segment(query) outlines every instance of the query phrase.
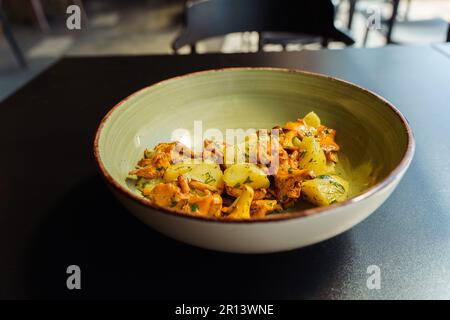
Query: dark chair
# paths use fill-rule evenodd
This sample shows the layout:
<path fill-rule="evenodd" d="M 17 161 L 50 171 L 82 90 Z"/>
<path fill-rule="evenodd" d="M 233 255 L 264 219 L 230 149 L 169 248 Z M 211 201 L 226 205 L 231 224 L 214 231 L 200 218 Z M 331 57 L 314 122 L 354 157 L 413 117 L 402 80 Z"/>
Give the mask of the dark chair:
<path fill-rule="evenodd" d="M 303 45 L 312 43 L 316 43 L 320 42 L 325 48 L 328 44 L 329 39 L 322 37 L 313 35 L 303 34 L 288 32 L 262 32 L 259 34 L 260 38 L 260 47 L 266 44 L 274 44 L 281 45 L 284 51 L 288 44 L 299 44 Z M 341 4 L 342 1 L 330 0 L 334 7 L 333 21 L 335 20 L 336 14 Z M 339 30 L 350 37 L 348 29 L 348 30 Z M 354 43 L 345 43 L 349 45 Z"/>
<path fill-rule="evenodd" d="M 18 45 L 12 32 L 11 26 L 10 26 L 8 21 L 7 20 L 2 8 L 2 1 L 0 0 L 0 25 L 1 25 L 7 41 L 11 48 L 16 59 L 21 67 L 26 67 L 27 65 L 26 61 Z"/>
<path fill-rule="evenodd" d="M 349 0 L 349 8 L 348 19 L 347 26 L 348 30 L 351 30 L 352 28 L 354 15 L 356 7 L 357 0 Z"/>
<path fill-rule="evenodd" d="M 276 0 L 202 0 L 198 1 L 187 1 L 185 13 L 185 28 L 172 44 L 172 48 L 176 52 L 185 45 L 190 45 L 192 54 L 196 52 L 195 46 L 198 41 L 213 37 L 236 32 L 256 31 L 260 34 L 259 49 L 266 43 L 267 39 L 260 35 L 265 32 L 276 33 L 303 35 L 321 39 L 324 46 L 331 40 L 343 42 L 348 45 L 354 44 L 354 40 L 347 34 L 337 29 L 334 25 L 334 6 L 330 0 L 306 0 L 298 1 Z"/>
<path fill-rule="evenodd" d="M 447 40 L 445 41 L 450 42 L 450 24 L 449 24 L 447 32 Z"/>

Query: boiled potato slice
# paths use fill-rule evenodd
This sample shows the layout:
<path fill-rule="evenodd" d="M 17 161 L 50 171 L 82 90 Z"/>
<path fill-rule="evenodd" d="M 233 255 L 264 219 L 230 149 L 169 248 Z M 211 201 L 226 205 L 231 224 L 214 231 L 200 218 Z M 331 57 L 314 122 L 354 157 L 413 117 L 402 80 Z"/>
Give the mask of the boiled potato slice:
<path fill-rule="evenodd" d="M 264 188 L 268 188 L 270 185 L 269 179 L 263 170 L 254 164 L 246 163 L 239 164 L 235 164 L 226 169 L 224 173 L 224 180 L 227 186 L 237 188 L 245 184 L 255 189 Z"/>
<path fill-rule="evenodd" d="M 234 164 L 243 163 L 252 163 L 257 161 L 258 142 L 258 138 L 257 134 L 252 134 L 246 136 L 242 142 L 227 146 L 225 152 L 224 157 L 224 161 L 227 168 Z"/>
<path fill-rule="evenodd" d="M 298 142 L 301 141 L 297 136 L 297 132 L 292 130 L 293 131 L 289 131 L 285 134 L 283 144 L 282 142 L 282 147 L 285 149 L 295 149 L 297 146 L 294 145 L 294 141 L 296 141 L 296 143 L 300 143 Z"/>
<path fill-rule="evenodd" d="M 183 175 L 185 178 L 195 180 L 215 187 L 218 189 L 222 189 L 223 185 L 223 174 L 218 164 L 211 162 L 201 162 L 197 163 L 193 162 L 181 162 L 183 163 L 178 163 L 171 166 L 167 169 L 164 175 L 164 181 L 169 182 L 174 181 L 179 177 L 177 176 Z"/>
<path fill-rule="evenodd" d="M 315 128 L 317 128 L 321 125 L 321 121 L 317 114 L 313 112 L 309 112 L 303 119 L 307 125 L 311 126 Z"/>
<path fill-rule="evenodd" d="M 326 157 L 321 147 L 319 142 L 313 137 L 305 137 L 298 146 L 300 154 L 299 167 L 302 169 L 313 170 L 317 174 L 323 173 L 326 169 Z"/>
<path fill-rule="evenodd" d="M 175 164 L 166 169 L 165 173 L 163 179 L 164 177 L 165 182 L 169 182 L 174 181 L 178 178 L 179 175 L 182 175 L 192 171 L 194 166 L 199 165 L 197 164 L 180 162 L 180 163 Z"/>
<path fill-rule="evenodd" d="M 336 172 L 336 163 L 332 161 L 327 161 L 326 164 L 325 168 L 323 172 L 323 174 L 335 174 Z"/>
<path fill-rule="evenodd" d="M 229 145 L 225 147 L 224 158 L 223 162 L 225 167 L 228 168 L 233 165 L 239 162 L 246 162 L 247 157 L 245 144 L 243 141 L 242 143 L 231 145 Z"/>
<path fill-rule="evenodd" d="M 302 183 L 302 192 L 304 197 L 310 202 L 319 206 L 324 206 L 332 204 L 336 202 L 341 202 L 347 199 L 348 194 L 349 186 L 348 182 L 342 178 L 335 175 L 321 175 L 316 178 L 311 180 L 307 180 Z"/>

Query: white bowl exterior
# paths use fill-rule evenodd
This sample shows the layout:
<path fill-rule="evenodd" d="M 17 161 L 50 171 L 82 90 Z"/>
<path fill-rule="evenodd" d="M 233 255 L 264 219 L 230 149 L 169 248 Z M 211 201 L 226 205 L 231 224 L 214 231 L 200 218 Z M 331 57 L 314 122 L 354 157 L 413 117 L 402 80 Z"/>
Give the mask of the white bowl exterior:
<path fill-rule="evenodd" d="M 130 190 L 125 181 L 127 174 L 141 156 L 144 148 L 162 141 L 167 141 L 170 129 L 194 121 L 198 110 L 203 110 L 197 99 L 206 99 L 208 107 L 201 118 L 208 120 L 205 127 L 219 127 L 224 122 L 236 122 L 236 127 L 247 125 L 257 128 L 268 128 L 277 117 L 292 119 L 297 114 L 311 110 L 312 106 L 301 104 L 296 100 L 283 99 L 283 92 L 272 92 L 288 112 L 285 114 L 272 107 L 272 101 L 267 102 L 263 94 L 273 89 L 270 83 L 298 81 L 298 89 L 308 93 L 311 76 L 302 76 L 290 73 L 287 81 L 283 72 L 266 73 L 266 77 L 274 77 L 273 81 L 259 79 L 258 86 L 253 82 L 253 86 L 258 88 L 258 111 L 264 114 L 263 120 L 255 120 L 242 106 L 249 105 L 245 95 L 247 91 L 239 87 L 238 83 L 248 83 L 247 74 L 241 78 L 234 79 L 230 71 L 210 75 L 217 81 L 225 81 L 224 92 L 233 92 L 241 90 L 241 94 L 231 98 L 209 93 L 206 98 L 192 94 L 188 94 L 190 86 L 187 78 L 182 78 L 175 83 L 149 88 L 123 102 L 127 107 L 119 106 L 104 123 L 98 145 L 99 157 L 112 179 L 122 187 Z M 364 194 L 352 199 L 349 204 L 332 206 L 327 210 L 316 215 L 258 222 L 228 222 L 207 220 L 192 218 L 160 211 L 139 202 L 124 193 L 112 188 L 116 195 L 129 211 L 156 230 L 175 239 L 200 247 L 222 251 L 245 253 L 263 253 L 290 250 L 326 240 L 347 230 L 367 217 L 381 205 L 393 191 L 406 171 L 408 165 L 403 165 L 400 170 L 368 195 Z M 325 121 L 337 126 L 342 137 L 356 129 L 335 121 L 329 110 L 333 110 L 343 116 L 349 116 L 345 108 L 350 101 L 364 107 L 367 93 L 358 91 L 352 93 L 352 97 L 342 94 L 335 102 L 340 108 L 335 108 L 324 101 L 320 105 L 324 114 L 331 115 Z M 156 105 L 152 103 L 155 95 L 163 100 L 180 91 L 187 92 L 167 107 L 170 112 L 176 112 L 178 117 L 167 116 L 162 112 L 153 112 Z M 386 122 L 385 127 L 391 124 L 377 108 L 388 108 L 381 100 L 375 100 L 369 116 L 357 108 L 358 117 L 374 117 L 377 123 Z M 388 148 L 384 145 L 376 145 L 376 139 L 359 143 L 365 147 Z M 210 78 L 199 77 L 196 84 L 208 88 Z M 334 93 L 339 95 L 342 84 L 331 80 L 328 84 L 335 86 Z M 399 120 L 393 132 L 401 131 L 402 125 Z M 376 127 L 366 128 L 373 135 L 377 135 Z M 324 89 L 313 87 L 319 91 L 315 97 L 320 97 Z M 395 159 L 384 159 L 383 162 L 395 162 Z M 408 156 L 407 164 L 412 160 L 412 153 Z M 226 109 L 223 103 L 223 99 L 228 99 Z M 221 111 L 221 117 L 216 116 L 217 111 Z M 390 149 L 385 153 L 392 154 Z M 157 125 L 157 130 L 152 126 Z"/>
<path fill-rule="evenodd" d="M 165 213 L 143 205 L 133 200 L 113 188 L 113 191 L 126 208 L 142 221 L 165 235 L 186 243 L 203 248 L 236 253 L 267 253 L 291 250 L 313 244 L 328 239 L 346 231 L 362 221 L 377 209 L 390 195 L 398 184 L 407 168 L 384 188 L 362 201 L 357 201 L 348 205 L 336 208 L 332 211 L 306 217 L 273 221 L 266 221 L 254 223 L 228 223 L 208 221 Z"/>

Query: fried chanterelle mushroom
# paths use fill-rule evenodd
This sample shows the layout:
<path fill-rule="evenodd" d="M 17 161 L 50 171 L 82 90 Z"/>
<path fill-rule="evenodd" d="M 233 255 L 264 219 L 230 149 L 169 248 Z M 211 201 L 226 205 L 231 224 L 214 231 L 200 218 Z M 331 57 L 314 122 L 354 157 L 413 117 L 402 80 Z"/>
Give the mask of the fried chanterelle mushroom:
<path fill-rule="evenodd" d="M 319 206 L 326 205 L 345 200 L 348 195 L 349 183 L 335 172 L 335 165 L 338 161 L 339 145 L 335 142 L 336 131 L 323 125 L 320 119 L 313 111 L 304 117 L 274 128 L 278 133 L 278 140 L 273 140 L 271 136 L 263 136 L 259 133 L 246 137 L 244 142 L 234 145 L 205 140 L 202 152 L 195 152 L 179 142 L 161 143 L 150 150 L 145 150 L 143 158 L 137 162 L 136 168 L 130 172 L 130 178 L 135 179 L 136 187 L 153 205 L 182 213 L 228 219 L 256 219 L 280 212 L 289 207 L 293 206 L 299 201 L 306 201 Z M 229 151 L 243 151 L 243 162 L 230 161 Z M 258 148 L 252 149 L 251 141 L 255 141 Z M 256 155 L 252 158 L 251 150 L 257 150 Z M 261 162 L 255 163 L 249 159 L 256 159 Z"/>

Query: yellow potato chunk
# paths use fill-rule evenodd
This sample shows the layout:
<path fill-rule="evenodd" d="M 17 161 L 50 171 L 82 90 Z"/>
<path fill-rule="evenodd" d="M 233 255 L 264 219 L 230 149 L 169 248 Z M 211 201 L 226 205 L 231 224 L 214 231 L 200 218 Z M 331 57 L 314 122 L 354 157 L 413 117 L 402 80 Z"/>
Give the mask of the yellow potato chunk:
<path fill-rule="evenodd" d="M 224 156 L 224 162 L 227 168 L 234 164 L 243 163 L 253 163 L 257 160 L 257 156 L 259 139 L 256 134 L 252 134 L 245 137 L 244 141 L 231 145 L 226 146 Z"/>
<path fill-rule="evenodd" d="M 317 129 L 321 124 L 321 121 L 317 114 L 313 112 L 309 112 L 303 119 L 307 125 L 311 126 Z"/>
<path fill-rule="evenodd" d="M 332 204 L 336 202 L 341 202 L 347 199 L 349 187 L 349 185 L 347 181 L 335 175 L 321 175 L 316 178 L 311 180 L 307 180 L 302 183 L 302 193 L 304 198 L 310 202 L 316 205 L 320 206 L 324 206 Z"/>
<path fill-rule="evenodd" d="M 270 186 L 270 182 L 267 176 L 264 171 L 255 164 L 245 163 L 235 164 L 231 166 L 225 170 L 223 178 L 227 186 L 235 188 L 238 188 L 244 184 L 249 186 L 254 189 L 267 188 Z"/>
<path fill-rule="evenodd" d="M 321 147 L 319 142 L 313 137 L 305 137 L 298 146 L 300 155 L 299 164 L 299 168 L 303 169 L 312 170 L 314 171 L 316 175 L 320 174 L 326 170 L 326 157 Z"/>
<path fill-rule="evenodd" d="M 336 173 L 336 166 L 335 162 L 331 161 L 327 161 L 326 164 L 325 168 L 323 172 L 323 174 L 332 174 Z"/>
<path fill-rule="evenodd" d="M 223 174 L 218 164 L 211 162 L 201 162 L 197 163 L 191 162 L 181 162 L 183 163 L 178 163 L 171 166 L 167 169 L 164 175 L 164 182 L 171 182 L 177 180 L 178 176 L 182 175 L 186 178 L 190 180 L 195 180 L 217 188 L 219 190 L 223 188 Z"/>

